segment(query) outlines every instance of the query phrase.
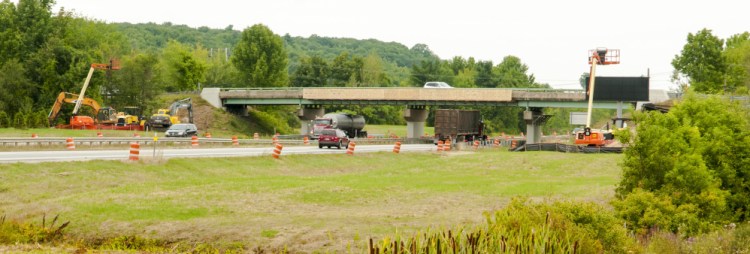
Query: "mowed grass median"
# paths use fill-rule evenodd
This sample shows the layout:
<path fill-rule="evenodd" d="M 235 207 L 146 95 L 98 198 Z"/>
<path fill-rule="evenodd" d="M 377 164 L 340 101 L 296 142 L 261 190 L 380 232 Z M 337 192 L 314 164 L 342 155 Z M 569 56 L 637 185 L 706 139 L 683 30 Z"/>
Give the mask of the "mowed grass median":
<path fill-rule="evenodd" d="M 431 153 L 379 153 L 347 155 L 306 155 L 284 156 L 279 161 L 268 157 L 184 159 L 174 159 L 156 164 L 109 161 L 26 164 L 0 164 L 0 215 L 5 214 L 8 218 L 33 221 L 59 214 L 63 221 L 72 221 L 66 230 L 69 235 L 86 239 L 136 235 L 141 237 L 164 240 L 236 245 L 269 249 L 306 251 L 360 249 L 370 237 L 376 238 L 397 233 L 407 234 L 428 227 L 451 227 L 459 224 L 470 225 L 484 221 L 483 212 L 502 208 L 513 196 L 527 196 L 535 200 L 579 200 L 606 203 L 612 196 L 620 175 L 618 163 L 622 157 L 614 154 L 570 154 L 547 152 L 514 153 L 496 150 L 487 150 L 478 152 L 451 152 L 448 156 Z"/>

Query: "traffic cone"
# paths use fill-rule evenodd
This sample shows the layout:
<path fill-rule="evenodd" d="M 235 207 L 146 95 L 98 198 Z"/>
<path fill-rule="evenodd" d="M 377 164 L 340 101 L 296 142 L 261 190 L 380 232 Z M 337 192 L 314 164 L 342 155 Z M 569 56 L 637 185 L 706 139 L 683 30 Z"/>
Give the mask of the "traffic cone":
<path fill-rule="evenodd" d="M 194 135 L 193 137 L 192 135 L 191 142 L 192 148 L 198 148 L 199 146 L 198 137 Z"/>
<path fill-rule="evenodd" d="M 309 145 L 309 138 L 308 136 L 304 136 L 303 141 L 304 145 Z"/>
<path fill-rule="evenodd" d="M 130 145 L 130 153 L 129 160 L 132 161 L 138 161 L 139 159 L 139 150 L 140 146 L 138 142 L 131 142 Z"/>
<path fill-rule="evenodd" d="M 283 148 L 283 145 L 277 143 L 276 145 L 275 143 L 275 147 L 272 154 L 272 157 L 276 159 L 279 159 L 279 157 Z"/>
<path fill-rule="evenodd" d="M 393 151 L 393 153 L 397 153 L 396 154 L 400 153 L 401 143 L 400 141 L 397 141 L 394 146 Z"/>
<path fill-rule="evenodd" d="M 350 155 L 353 155 L 356 144 L 355 142 L 350 142 L 348 146 L 347 152 L 346 153 Z"/>
<path fill-rule="evenodd" d="M 233 136 L 232 139 L 232 144 L 235 146 L 239 146 L 238 136 L 237 138 L 237 136 Z"/>
<path fill-rule="evenodd" d="M 36 133 L 32 133 L 31 138 L 38 138 L 38 135 Z"/>
<path fill-rule="evenodd" d="M 73 138 L 70 137 L 66 139 L 66 146 L 67 150 L 75 150 L 75 144 Z"/>

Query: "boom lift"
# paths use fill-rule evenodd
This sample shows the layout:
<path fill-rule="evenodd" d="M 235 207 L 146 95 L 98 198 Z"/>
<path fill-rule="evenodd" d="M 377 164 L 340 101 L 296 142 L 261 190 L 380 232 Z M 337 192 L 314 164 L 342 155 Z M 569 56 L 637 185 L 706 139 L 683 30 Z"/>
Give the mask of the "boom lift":
<path fill-rule="evenodd" d="M 113 59 L 107 64 L 95 63 L 91 65 L 83 86 L 80 93 L 78 95 L 62 92 L 58 97 L 48 117 L 51 126 L 59 115 L 59 111 L 63 103 L 71 103 L 67 96 L 69 95 L 73 95 L 77 96 L 77 99 L 71 102 L 75 104 L 70 121 L 71 127 L 76 128 L 94 129 L 96 128 L 95 124 L 114 124 L 116 121 L 116 112 L 112 114 L 109 110 L 113 111 L 115 110 L 110 108 L 105 112 L 100 112 L 102 109 L 97 102 L 89 98 L 84 97 L 87 88 L 93 74 L 94 70 L 120 70 L 119 60 Z M 97 114 L 97 121 L 88 116 L 80 116 L 78 115 L 81 105 L 87 105 L 92 107 Z"/>
<path fill-rule="evenodd" d="M 596 74 L 596 65 L 604 65 L 619 64 L 620 58 L 619 49 L 596 48 L 598 49 L 589 51 L 589 62 L 591 66 L 589 85 L 587 90 L 588 100 L 587 119 L 586 126 L 583 131 L 576 132 L 575 144 L 580 145 L 597 146 L 602 146 L 605 144 L 605 133 L 601 130 L 591 129 L 591 118 L 594 95 L 594 89 Z M 611 135 L 609 132 L 606 135 Z"/>

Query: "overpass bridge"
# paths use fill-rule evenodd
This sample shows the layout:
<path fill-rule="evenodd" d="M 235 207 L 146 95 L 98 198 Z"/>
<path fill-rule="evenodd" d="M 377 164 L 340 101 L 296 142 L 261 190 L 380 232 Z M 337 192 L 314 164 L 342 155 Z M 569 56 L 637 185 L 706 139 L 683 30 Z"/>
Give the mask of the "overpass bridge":
<path fill-rule="evenodd" d="M 442 89 L 390 87 L 345 88 L 339 87 L 317 87 L 315 88 L 204 88 L 200 95 L 213 105 L 234 113 L 246 114 L 248 105 L 295 105 L 299 106 L 298 117 L 303 120 L 314 120 L 316 116 L 323 116 L 325 106 L 350 105 L 405 105 L 404 116 L 407 121 L 407 138 L 417 137 L 424 132 L 424 125 L 427 118 L 426 106 L 493 106 L 522 107 L 526 109 L 524 116 L 529 134 L 526 136 L 532 143 L 541 137 L 541 127 L 548 117 L 542 114 L 542 109 L 548 107 L 573 108 L 588 108 L 584 90 L 492 88 L 462 88 Z M 622 109 L 623 102 L 611 101 L 595 101 L 593 106 L 597 108 Z M 304 122 L 301 131 L 305 135 L 309 130 Z"/>

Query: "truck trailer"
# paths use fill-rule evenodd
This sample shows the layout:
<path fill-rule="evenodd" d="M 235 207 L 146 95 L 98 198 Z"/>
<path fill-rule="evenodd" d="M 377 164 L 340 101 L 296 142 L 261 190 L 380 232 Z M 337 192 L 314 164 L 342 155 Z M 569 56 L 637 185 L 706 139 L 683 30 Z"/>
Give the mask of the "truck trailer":
<path fill-rule="evenodd" d="M 484 124 L 479 111 L 475 110 L 440 109 L 435 111 L 434 132 L 435 130 L 435 143 L 449 139 L 455 142 L 470 141 L 477 139 L 484 139 Z"/>

